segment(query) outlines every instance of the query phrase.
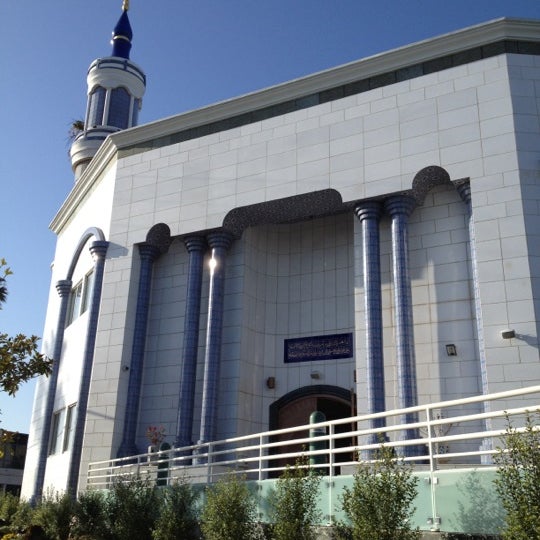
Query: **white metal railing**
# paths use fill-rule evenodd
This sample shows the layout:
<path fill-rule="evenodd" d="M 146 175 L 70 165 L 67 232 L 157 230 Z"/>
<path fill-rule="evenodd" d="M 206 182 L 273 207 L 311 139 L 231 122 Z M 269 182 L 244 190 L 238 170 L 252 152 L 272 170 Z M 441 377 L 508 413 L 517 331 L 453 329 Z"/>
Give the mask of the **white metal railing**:
<path fill-rule="evenodd" d="M 510 419 L 515 429 L 523 429 L 527 412 L 540 410 L 540 385 L 520 389 L 372 414 L 242 436 L 203 444 L 91 463 L 88 470 L 88 487 L 92 489 L 108 489 L 114 481 L 144 476 L 160 485 L 166 485 L 180 476 L 194 483 L 213 483 L 225 474 L 241 474 L 251 480 L 262 480 L 279 476 L 280 471 L 300 457 L 305 456 L 327 477 L 353 473 L 359 458 L 369 459 L 371 451 L 380 446 L 379 439 L 383 437 L 386 445 L 395 448 L 396 453 L 422 470 L 429 471 L 432 478 L 435 471 L 445 466 L 460 466 L 489 464 Z M 404 414 L 418 416 L 418 420 L 409 424 L 399 423 Z M 373 420 L 385 418 L 386 427 L 371 428 Z M 308 430 L 316 430 L 324 435 L 310 438 Z M 402 440 L 405 430 L 414 437 Z"/>

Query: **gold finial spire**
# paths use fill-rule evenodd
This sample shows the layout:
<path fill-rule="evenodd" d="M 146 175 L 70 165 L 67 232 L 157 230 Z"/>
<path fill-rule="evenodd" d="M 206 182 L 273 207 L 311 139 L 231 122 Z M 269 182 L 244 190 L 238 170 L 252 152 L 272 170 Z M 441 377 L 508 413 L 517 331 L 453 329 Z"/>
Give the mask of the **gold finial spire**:
<path fill-rule="evenodd" d="M 124 11 L 128 11 L 129 9 L 129 0 L 123 0 L 122 10 Z"/>

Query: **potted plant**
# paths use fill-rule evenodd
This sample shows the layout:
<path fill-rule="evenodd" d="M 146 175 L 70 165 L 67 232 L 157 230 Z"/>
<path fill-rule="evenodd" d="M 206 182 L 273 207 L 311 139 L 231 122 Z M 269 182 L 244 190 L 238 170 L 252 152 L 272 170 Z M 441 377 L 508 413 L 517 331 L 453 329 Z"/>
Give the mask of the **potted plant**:
<path fill-rule="evenodd" d="M 154 453 L 159 451 L 161 445 L 165 438 L 165 428 L 161 425 L 159 426 L 149 426 L 146 431 L 146 437 L 150 444 L 148 447 L 148 453 Z"/>

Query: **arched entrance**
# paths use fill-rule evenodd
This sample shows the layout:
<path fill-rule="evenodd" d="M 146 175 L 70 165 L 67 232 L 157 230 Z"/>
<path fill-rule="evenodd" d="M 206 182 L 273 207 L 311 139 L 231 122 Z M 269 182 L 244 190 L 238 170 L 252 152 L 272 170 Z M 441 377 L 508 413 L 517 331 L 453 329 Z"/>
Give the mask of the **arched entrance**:
<path fill-rule="evenodd" d="M 270 429 L 274 430 L 294 427 L 308 424 L 310 415 L 313 411 L 319 411 L 325 414 L 327 420 L 334 420 L 354 416 L 356 397 L 353 391 L 330 385 L 314 385 L 297 389 L 287 394 L 270 405 Z M 304 432 L 296 432 L 292 434 L 284 434 L 276 437 L 274 441 L 283 441 L 308 436 L 308 430 Z M 302 446 L 290 444 L 280 447 L 279 453 L 290 452 L 302 452 Z M 354 444 L 349 437 L 336 441 L 336 447 L 346 447 Z M 275 460 L 272 466 L 294 465 L 294 459 Z M 352 460 L 350 453 L 338 454 L 337 462 Z M 336 433 L 349 431 L 349 424 L 336 426 Z"/>

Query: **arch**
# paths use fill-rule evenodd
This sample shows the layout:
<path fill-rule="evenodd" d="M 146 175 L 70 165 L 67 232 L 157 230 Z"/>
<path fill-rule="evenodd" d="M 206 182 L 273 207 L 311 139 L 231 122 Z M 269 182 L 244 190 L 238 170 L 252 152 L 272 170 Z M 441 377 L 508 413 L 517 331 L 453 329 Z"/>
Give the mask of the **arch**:
<path fill-rule="evenodd" d="M 90 227 L 83 233 L 75 250 L 71 259 L 70 265 L 65 279 L 72 281 L 71 280 L 83 248 L 91 237 L 95 237 L 97 241 L 105 241 L 105 236 L 101 229 L 94 227 Z"/>
<path fill-rule="evenodd" d="M 412 183 L 412 194 L 418 204 L 422 204 L 428 192 L 435 186 L 445 184 L 452 184 L 449 174 L 444 168 L 434 165 L 421 169 L 415 176 Z"/>
<path fill-rule="evenodd" d="M 334 420 L 352 416 L 354 407 L 355 397 L 352 391 L 340 387 L 329 385 L 313 385 L 299 388 L 288 393 L 270 405 L 270 417 L 269 421 L 271 430 L 305 425 L 309 423 L 309 415 L 316 410 L 324 413 L 327 420 Z M 302 451 L 302 446 L 298 444 L 288 444 L 288 440 L 309 436 L 307 431 L 298 431 L 292 434 L 283 434 L 272 437 L 275 442 L 279 441 L 286 443 L 277 449 L 278 453 L 298 452 Z M 336 439 L 336 447 L 349 447 L 354 445 L 350 437 Z M 286 458 L 273 461 L 273 466 L 294 465 L 295 460 Z M 353 456 L 349 453 L 343 453 L 338 456 L 337 461 L 349 461 Z M 336 433 L 349 431 L 347 423 L 336 427 Z"/>
<path fill-rule="evenodd" d="M 339 213 L 345 209 L 340 192 L 333 189 L 322 190 L 236 208 L 227 213 L 223 221 L 223 228 L 239 237 L 247 227 L 265 224 L 274 224 L 287 223 Z"/>
<path fill-rule="evenodd" d="M 351 402 L 351 391 L 338 386 L 328 385 L 311 385 L 296 389 L 286 394 L 271 404 L 269 408 L 269 430 L 278 429 L 279 420 L 278 416 L 281 409 L 288 405 L 307 397 L 326 396 L 345 402 Z"/>

